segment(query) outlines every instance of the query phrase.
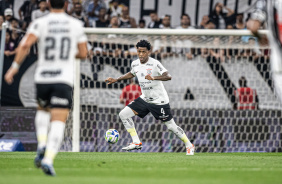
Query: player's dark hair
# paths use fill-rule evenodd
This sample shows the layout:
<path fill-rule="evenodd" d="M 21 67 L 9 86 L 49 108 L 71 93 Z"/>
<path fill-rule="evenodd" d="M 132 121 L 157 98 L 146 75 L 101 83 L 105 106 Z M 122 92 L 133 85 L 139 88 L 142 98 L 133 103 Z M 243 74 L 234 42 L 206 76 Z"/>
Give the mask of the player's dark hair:
<path fill-rule="evenodd" d="M 51 7 L 55 9 L 63 9 L 65 4 L 65 0 L 49 0 Z"/>
<path fill-rule="evenodd" d="M 139 25 L 141 23 L 145 24 L 145 20 L 144 19 L 140 19 L 139 21 Z"/>
<path fill-rule="evenodd" d="M 183 16 L 187 16 L 189 20 L 190 18 L 190 16 L 189 15 L 184 13 L 185 14 L 182 14 L 180 18 L 181 18 L 182 20 Z"/>
<path fill-rule="evenodd" d="M 151 9 L 150 14 L 156 14 L 158 13 L 154 10 L 152 10 Z"/>
<path fill-rule="evenodd" d="M 149 42 L 146 40 L 140 40 L 136 45 L 137 50 L 139 47 L 145 47 L 149 50 L 151 50 L 151 46 L 150 42 Z"/>

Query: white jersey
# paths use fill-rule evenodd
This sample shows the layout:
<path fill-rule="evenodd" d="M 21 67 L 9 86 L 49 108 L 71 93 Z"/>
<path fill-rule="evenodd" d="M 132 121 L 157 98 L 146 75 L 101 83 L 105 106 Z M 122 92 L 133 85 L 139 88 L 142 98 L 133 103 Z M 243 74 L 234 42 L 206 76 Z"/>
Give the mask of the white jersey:
<path fill-rule="evenodd" d="M 38 39 L 38 61 L 37 68 L 35 72 L 35 82 L 40 84 L 61 83 L 67 84 L 73 87 L 74 75 L 74 65 L 75 57 L 78 51 L 78 43 L 82 43 L 87 41 L 86 37 L 83 30 L 83 24 L 78 20 L 64 13 L 51 13 L 47 15 L 32 22 L 28 29 L 27 34 L 34 34 Z"/>
<path fill-rule="evenodd" d="M 158 105 L 163 105 L 169 103 L 169 99 L 166 91 L 163 85 L 162 81 L 158 80 L 153 81 L 145 79 L 145 76 L 149 74 L 149 75 L 154 76 L 159 76 L 163 74 L 163 73 L 167 71 L 159 61 L 149 57 L 148 61 L 145 64 L 141 64 L 140 60 L 138 59 L 132 62 L 131 67 L 131 73 L 138 78 L 138 81 L 141 88 L 142 94 L 140 97 L 146 102 Z"/>

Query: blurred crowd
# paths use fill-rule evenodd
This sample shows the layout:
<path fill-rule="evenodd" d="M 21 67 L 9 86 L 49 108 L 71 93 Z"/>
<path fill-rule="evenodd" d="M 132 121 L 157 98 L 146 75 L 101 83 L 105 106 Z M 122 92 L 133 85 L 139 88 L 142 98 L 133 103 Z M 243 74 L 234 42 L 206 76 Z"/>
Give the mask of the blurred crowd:
<path fill-rule="evenodd" d="M 245 18 L 243 13 L 236 13 L 231 9 L 225 6 L 221 3 L 216 3 L 211 13 L 203 16 L 200 21 L 199 25 L 191 25 L 191 20 L 189 14 L 183 14 L 180 18 L 180 25 L 173 27 L 171 25 L 171 19 L 170 15 L 158 15 L 156 11 L 150 11 L 150 21 L 146 23 L 145 19 L 140 19 L 137 24 L 135 19 L 130 16 L 129 7 L 121 3 L 120 0 L 111 0 L 107 6 L 103 0 L 69 0 L 65 12 L 82 21 L 85 27 L 116 28 L 133 28 L 148 29 L 152 28 L 157 29 L 245 29 L 247 19 Z M 18 11 L 19 19 L 14 18 L 13 5 L 15 0 L 3 0 L 0 4 L 2 11 L 0 17 L 0 27 L 4 21 L 7 23 L 9 28 L 6 37 L 5 55 L 10 56 L 15 54 L 17 46 L 31 21 L 41 17 L 49 13 L 49 12 L 46 0 L 32 0 L 24 1 Z M 153 53 L 158 55 L 159 57 L 168 55 L 164 51 L 170 50 L 161 47 L 162 40 L 155 40 L 153 51 Z M 177 50 L 173 52 L 182 53 L 186 55 L 188 59 L 194 58 L 191 49 Z M 101 54 L 101 47 L 93 47 L 91 50 L 92 54 L 98 53 Z M 127 51 L 124 51 L 125 55 L 132 53 L 134 54 L 134 48 L 132 52 L 132 46 L 129 46 Z M 190 48 L 191 42 L 189 41 L 178 43 Z M 221 55 L 219 54 L 215 54 L 212 50 L 208 51 L 202 50 L 202 55 L 205 55 L 207 51 L 213 55 Z M 118 51 L 114 53 L 120 53 Z"/>

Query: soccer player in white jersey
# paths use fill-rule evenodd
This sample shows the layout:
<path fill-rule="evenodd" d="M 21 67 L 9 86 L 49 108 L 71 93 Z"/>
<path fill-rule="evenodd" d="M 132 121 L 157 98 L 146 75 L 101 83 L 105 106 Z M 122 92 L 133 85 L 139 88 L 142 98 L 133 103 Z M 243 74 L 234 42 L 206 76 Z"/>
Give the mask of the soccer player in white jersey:
<path fill-rule="evenodd" d="M 151 50 L 151 45 L 148 41 L 144 40 L 140 40 L 136 46 L 139 59 L 132 62 L 131 67 L 131 71 L 120 77 L 116 79 L 110 77 L 105 80 L 107 84 L 111 84 L 123 80 L 130 79 L 136 76 L 138 79 L 141 88 L 142 94 L 139 98 L 136 99 L 123 109 L 119 114 L 120 117 L 125 127 L 130 134 L 133 140 L 133 142 L 121 149 L 128 151 L 142 148 L 142 144 L 140 140 L 136 131 L 132 117 L 136 115 L 142 118 L 144 118 L 150 111 L 157 120 L 161 120 L 167 127 L 171 131 L 179 138 L 185 143 L 186 149 L 186 155 L 194 155 L 194 145 L 190 142 L 182 129 L 178 126 L 176 124 L 173 119 L 170 108 L 168 95 L 163 85 L 162 81 L 166 81 L 171 80 L 171 76 L 168 72 L 159 61 L 149 57 Z"/>
<path fill-rule="evenodd" d="M 250 20 L 248 21 L 247 26 L 255 36 L 259 39 L 260 43 L 264 44 L 267 43 L 266 37 L 259 34 L 258 31 L 262 24 L 266 22 L 268 23 L 268 28 L 269 32 L 268 37 L 271 49 L 271 55 L 270 60 L 272 76 L 274 83 L 274 87 L 275 91 L 281 102 L 282 102 L 282 0 L 258 0 L 255 7 Z"/>
<path fill-rule="evenodd" d="M 27 54 L 31 46 L 38 41 L 39 54 L 38 57 L 38 62 L 35 74 L 35 80 L 37 92 L 37 97 L 38 107 L 35 119 L 36 132 L 38 142 L 37 155 L 34 161 L 36 167 L 41 168 L 48 175 L 55 176 L 55 171 L 53 167 L 53 161 L 59 150 L 64 135 L 65 125 L 72 103 L 72 92 L 74 77 L 74 66 L 75 58 L 85 59 L 87 55 L 87 39 L 84 33 L 82 22 L 68 15 L 64 12 L 65 0 L 49 0 L 49 5 L 51 10 L 50 14 L 36 20 L 32 22 L 25 36 L 21 42 L 14 61 L 5 76 L 6 83 L 12 84 L 13 78 Z M 50 125 L 49 132 L 47 131 Z"/>

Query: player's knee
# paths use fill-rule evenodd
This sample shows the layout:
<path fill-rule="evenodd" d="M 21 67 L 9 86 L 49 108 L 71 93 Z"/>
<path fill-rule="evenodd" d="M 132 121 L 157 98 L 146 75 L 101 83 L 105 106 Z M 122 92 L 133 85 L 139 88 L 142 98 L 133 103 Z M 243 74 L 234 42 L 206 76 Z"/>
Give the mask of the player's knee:
<path fill-rule="evenodd" d="M 176 131 L 178 126 L 176 125 L 173 119 L 169 120 L 171 121 L 164 122 L 167 127 L 169 131 L 174 131 L 172 132 Z"/>
<path fill-rule="evenodd" d="M 122 110 L 121 111 L 119 114 L 119 116 L 122 120 L 126 120 L 125 119 L 133 117 L 134 115 L 133 111 L 128 107 L 126 107 Z"/>
<path fill-rule="evenodd" d="M 124 119 L 125 117 L 124 109 L 121 111 L 120 111 L 119 115 L 120 119 Z"/>

